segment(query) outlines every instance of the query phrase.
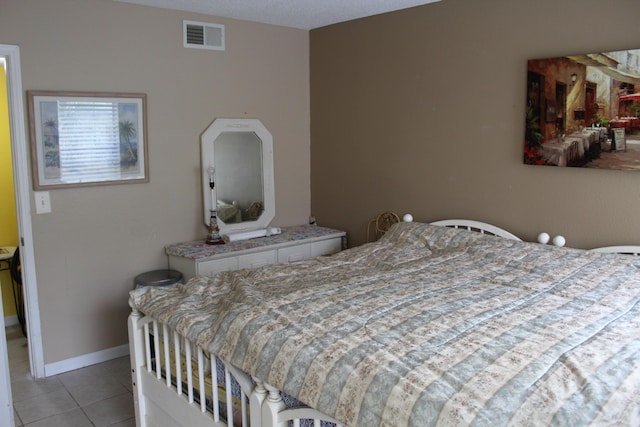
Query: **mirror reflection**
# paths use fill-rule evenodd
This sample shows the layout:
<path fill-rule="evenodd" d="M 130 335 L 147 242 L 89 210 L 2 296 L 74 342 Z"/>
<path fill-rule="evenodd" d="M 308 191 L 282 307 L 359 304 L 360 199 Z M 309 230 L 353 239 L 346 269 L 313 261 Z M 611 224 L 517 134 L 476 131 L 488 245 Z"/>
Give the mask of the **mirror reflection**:
<path fill-rule="evenodd" d="M 264 209 L 263 178 L 261 141 L 254 132 L 222 132 L 214 142 L 214 165 L 216 173 L 217 201 L 217 215 L 219 220 L 227 224 L 258 220 Z"/>
<path fill-rule="evenodd" d="M 221 235 L 252 230 L 266 229 L 275 215 L 275 202 L 273 160 L 273 139 L 270 133 L 258 119 L 216 119 L 205 131 L 201 138 L 202 155 L 201 160 L 204 224 L 210 227 L 213 208 L 217 215 L 216 222 Z M 215 183 L 211 189 L 211 182 Z"/>

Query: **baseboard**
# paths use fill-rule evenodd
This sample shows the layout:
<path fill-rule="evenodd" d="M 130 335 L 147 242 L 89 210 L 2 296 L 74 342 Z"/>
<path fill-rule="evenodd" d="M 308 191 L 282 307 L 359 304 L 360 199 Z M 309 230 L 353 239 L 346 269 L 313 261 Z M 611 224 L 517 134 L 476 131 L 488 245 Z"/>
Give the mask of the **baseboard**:
<path fill-rule="evenodd" d="M 95 352 L 48 364 L 45 364 L 45 377 L 47 377 L 82 368 L 88 366 L 108 361 L 117 358 L 125 356 L 129 354 L 129 344 L 124 345 Z"/>
<path fill-rule="evenodd" d="M 14 316 L 6 316 L 4 317 L 4 321 L 5 327 L 14 326 L 14 325 L 18 325 L 19 323 L 17 315 L 12 315 Z"/>

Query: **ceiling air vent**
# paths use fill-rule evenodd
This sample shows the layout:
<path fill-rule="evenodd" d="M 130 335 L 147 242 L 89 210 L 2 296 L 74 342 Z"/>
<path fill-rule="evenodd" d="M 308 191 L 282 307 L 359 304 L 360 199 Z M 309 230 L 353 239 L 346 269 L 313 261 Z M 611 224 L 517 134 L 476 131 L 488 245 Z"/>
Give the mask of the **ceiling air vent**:
<path fill-rule="evenodd" d="M 184 47 L 191 48 L 216 50 L 225 51 L 225 33 L 224 25 L 198 22 L 192 21 L 183 21 L 183 33 Z"/>

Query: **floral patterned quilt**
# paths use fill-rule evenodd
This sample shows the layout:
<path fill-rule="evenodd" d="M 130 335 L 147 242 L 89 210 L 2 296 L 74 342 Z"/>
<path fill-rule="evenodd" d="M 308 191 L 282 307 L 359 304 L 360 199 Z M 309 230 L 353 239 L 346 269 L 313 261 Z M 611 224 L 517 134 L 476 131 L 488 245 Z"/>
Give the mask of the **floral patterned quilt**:
<path fill-rule="evenodd" d="M 332 255 L 300 262 L 217 274 L 212 278 L 196 277 L 187 283 L 166 288 L 141 288 L 131 292 L 131 306 L 166 323 L 224 360 L 349 426 L 516 425 L 528 426 L 640 425 L 640 257 L 606 254 L 514 241 L 467 231 L 417 223 L 397 223 L 381 240 Z"/>

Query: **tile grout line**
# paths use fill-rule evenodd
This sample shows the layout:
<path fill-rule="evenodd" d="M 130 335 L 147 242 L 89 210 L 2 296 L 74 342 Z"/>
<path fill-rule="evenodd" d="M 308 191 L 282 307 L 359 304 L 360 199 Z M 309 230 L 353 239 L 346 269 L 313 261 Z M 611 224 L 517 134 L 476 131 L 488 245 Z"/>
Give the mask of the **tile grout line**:
<path fill-rule="evenodd" d="M 115 366 L 106 364 L 113 361 L 107 361 L 100 364 L 94 365 L 76 370 L 79 375 L 78 380 L 78 385 L 95 384 L 90 378 L 94 373 L 89 374 L 86 378 L 82 378 L 84 374 L 92 371 L 82 371 L 82 369 L 97 368 L 97 375 L 102 376 L 116 375 L 116 384 L 119 384 L 123 391 L 119 391 L 110 396 L 88 402 L 86 405 L 82 406 L 70 388 L 74 384 L 61 378 L 65 373 L 55 375 L 49 378 L 57 378 L 61 385 L 60 389 L 49 391 L 42 389 L 33 389 L 40 392 L 28 397 L 29 390 L 23 400 L 26 400 L 43 396 L 63 390 L 71 399 L 68 403 L 74 402 L 75 407 L 66 409 L 58 413 L 51 414 L 25 424 L 16 407 L 15 399 L 12 406 L 15 419 L 14 423 L 16 427 L 28 427 L 35 423 L 42 424 L 45 420 L 63 415 L 79 409 L 82 415 L 91 426 L 103 425 L 104 421 L 108 422 L 107 426 L 131 424 L 135 426 L 135 413 L 129 414 L 127 410 L 121 413 L 125 418 L 119 421 L 93 420 L 85 409 L 93 405 L 98 405 L 110 399 L 126 397 L 132 398 L 132 392 L 128 387 L 129 383 L 123 383 L 123 378 L 118 368 L 126 366 L 126 372 L 129 373 L 128 364 L 119 362 Z M 12 354 L 15 368 L 15 363 L 22 363 L 24 358 L 28 359 L 28 353 L 25 349 L 26 344 L 19 344 L 20 340 L 25 340 L 21 334 L 13 333 L 7 333 L 7 341 L 14 341 Z M 25 366 L 19 365 L 19 369 L 12 372 L 17 375 L 12 378 L 12 382 L 17 382 L 22 380 L 21 376 Z M 26 371 L 29 382 L 37 382 Z M 11 374 L 11 359 L 9 368 Z M 5 330 L 12 330 L 8 326 Z M 100 366 L 106 366 L 105 370 Z"/>

